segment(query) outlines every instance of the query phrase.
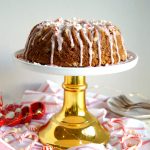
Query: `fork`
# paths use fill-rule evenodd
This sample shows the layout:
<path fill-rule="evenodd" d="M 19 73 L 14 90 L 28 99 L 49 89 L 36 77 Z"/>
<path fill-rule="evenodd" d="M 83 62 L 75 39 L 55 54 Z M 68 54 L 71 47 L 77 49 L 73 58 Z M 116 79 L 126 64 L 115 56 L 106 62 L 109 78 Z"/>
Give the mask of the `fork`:
<path fill-rule="evenodd" d="M 113 106 L 117 108 L 118 109 L 122 110 L 123 111 L 130 111 L 132 109 L 141 108 L 146 109 L 150 109 L 150 107 L 142 107 L 138 105 L 126 106 L 121 105 L 118 103 L 117 103 L 110 101 L 109 103 Z M 116 109 L 116 111 L 117 111 L 117 110 Z"/>
<path fill-rule="evenodd" d="M 131 110 L 123 107 L 121 107 L 117 104 L 111 101 L 109 103 L 110 105 L 115 107 L 122 111 L 128 111 Z"/>
<path fill-rule="evenodd" d="M 117 100 L 114 102 L 119 104 L 117 105 L 127 109 L 142 108 L 146 109 L 150 109 L 150 103 L 141 102 L 135 103 L 130 100 L 124 95 L 120 95 L 120 96 L 113 98 Z"/>

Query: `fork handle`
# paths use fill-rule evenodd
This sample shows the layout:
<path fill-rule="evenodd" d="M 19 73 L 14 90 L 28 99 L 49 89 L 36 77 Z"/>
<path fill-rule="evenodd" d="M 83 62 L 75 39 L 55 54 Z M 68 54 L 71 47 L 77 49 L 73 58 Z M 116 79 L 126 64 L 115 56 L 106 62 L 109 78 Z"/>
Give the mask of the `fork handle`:
<path fill-rule="evenodd" d="M 144 103 L 137 103 L 132 105 L 131 105 L 126 108 L 130 109 L 139 108 L 149 109 L 150 111 L 150 104 Z"/>
<path fill-rule="evenodd" d="M 135 103 L 132 105 L 137 105 L 143 107 L 149 107 L 150 109 L 150 104 L 148 103 L 142 102 L 138 102 L 140 103 Z"/>

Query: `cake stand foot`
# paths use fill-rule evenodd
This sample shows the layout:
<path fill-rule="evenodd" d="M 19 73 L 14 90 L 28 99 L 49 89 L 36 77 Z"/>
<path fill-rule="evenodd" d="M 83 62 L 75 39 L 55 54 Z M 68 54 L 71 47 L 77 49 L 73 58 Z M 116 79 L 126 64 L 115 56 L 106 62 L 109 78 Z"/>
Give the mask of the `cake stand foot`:
<path fill-rule="evenodd" d="M 64 92 L 64 103 L 61 111 L 53 116 L 48 122 L 48 123 L 40 128 L 39 133 L 39 138 L 41 142 L 45 145 L 51 145 L 58 148 L 65 149 L 70 147 L 77 146 L 82 144 L 95 143 L 102 143 L 106 144 L 107 143 L 109 139 L 109 135 L 108 131 L 104 128 L 103 127 L 94 116 L 90 114 L 86 108 L 85 99 L 85 91 L 87 86 L 85 82 L 85 76 L 65 76 L 65 79 L 63 84 Z"/>

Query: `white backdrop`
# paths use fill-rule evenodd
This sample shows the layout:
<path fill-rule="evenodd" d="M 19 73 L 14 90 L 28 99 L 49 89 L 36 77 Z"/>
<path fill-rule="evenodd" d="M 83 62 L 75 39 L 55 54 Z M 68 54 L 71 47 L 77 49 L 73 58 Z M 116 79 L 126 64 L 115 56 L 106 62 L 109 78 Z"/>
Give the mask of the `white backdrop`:
<path fill-rule="evenodd" d="M 25 89 L 34 89 L 38 87 L 43 82 L 48 79 L 52 80 L 61 84 L 64 77 L 32 72 L 23 68 L 20 68 L 15 65 L 12 59 L 12 55 L 15 51 L 24 47 L 27 37 L 32 27 L 36 24 L 44 20 L 53 19 L 60 17 L 67 18 L 77 17 L 81 18 L 90 19 L 98 19 L 109 20 L 113 23 L 119 26 L 122 32 L 125 42 L 126 48 L 138 54 L 139 58 L 139 61 L 137 65 L 134 69 L 122 73 L 102 76 L 87 77 L 87 81 L 90 87 L 95 85 L 99 85 L 99 89 L 94 90 L 104 94 L 109 94 L 116 95 L 116 89 L 122 92 L 138 92 L 146 96 L 146 97 L 150 97 L 150 50 L 149 46 L 150 42 L 150 8 L 150 0 L 27 0 L 23 1 L 19 0 L 0 0 L 0 91 L 2 91 L 4 96 L 4 100 L 13 101 L 20 98 L 22 94 Z"/>

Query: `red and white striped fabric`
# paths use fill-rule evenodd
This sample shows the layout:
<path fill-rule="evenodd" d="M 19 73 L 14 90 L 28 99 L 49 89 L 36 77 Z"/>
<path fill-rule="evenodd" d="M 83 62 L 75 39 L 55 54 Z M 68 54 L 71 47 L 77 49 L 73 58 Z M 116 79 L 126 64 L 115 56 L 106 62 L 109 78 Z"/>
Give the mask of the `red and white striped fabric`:
<path fill-rule="evenodd" d="M 106 101 L 108 97 L 96 94 L 97 93 L 89 93 L 88 91 L 86 102 L 87 102 L 87 106 L 90 112 L 98 118 L 102 125 L 110 131 L 111 137 L 109 143 L 105 146 L 102 144 L 95 144 L 93 143 L 76 147 L 69 148 L 68 150 L 106 150 L 136 150 L 134 149 L 141 150 L 150 150 L 150 135 L 146 129 L 145 124 L 141 121 L 135 119 L 129 118 L 121 118 L 109 112 L 107 108 Z M 30 105 L 32 103 L 36 101 L 41 101 L 45 104 L 46 108 L 46 115 L 40 120 L 34 120 L 29 124 L 24 125 L 20 125 L 13 127 L 4 126 L 0 128 L 0 137 L 3 141 L 2 143 L 0 140 L 0 147 L 9 145 L 8 149 L 23 150 L 50 150 L 54 149 L 50 146 L 45 146 L 38 142 L 37 130 L 41 126 L 46 123 L 53 114 L 59 111 L 63 103 L 63 90 L 57 84 L 50 81 L 46 81 L 37 91 L 31 90 L 26 90 L 22 98 L 22 104 L 26 105 Z"/>

